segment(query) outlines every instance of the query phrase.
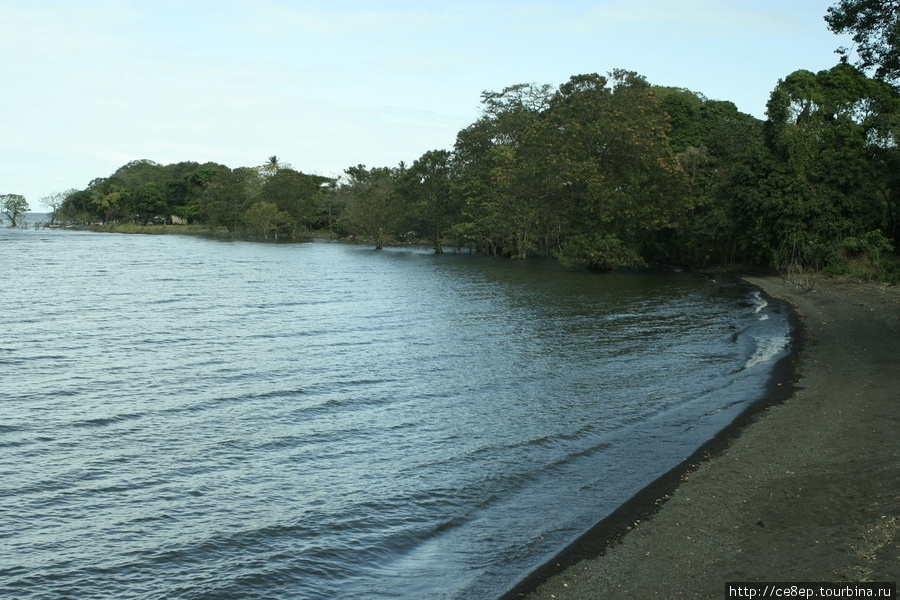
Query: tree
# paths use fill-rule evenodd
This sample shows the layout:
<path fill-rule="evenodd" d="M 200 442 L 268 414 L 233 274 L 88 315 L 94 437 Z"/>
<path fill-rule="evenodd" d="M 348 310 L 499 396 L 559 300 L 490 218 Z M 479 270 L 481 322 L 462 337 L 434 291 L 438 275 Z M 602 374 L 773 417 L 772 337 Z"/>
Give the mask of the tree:
<path fill-rule="evenodd" d="M 18 219 L 30 210 L 27 202 L 24 196 L 15 194 L 5 194 L 0 196 L 0 210 L 10 221 L 10 227 L 18 227 Z"/>
<path fill-rule="evenodd" d="M 548 107 L 553 94 L 551 87 L 545 84 L 519 84 L 505 88 L 502 92 L 486 92 L 482 93 L 483 115 L 477 122 L 458 133 L 454 151 L 454 174 L 451 186 L 454 196 L 460 197 L 460 221 L 454 227 L 457 237 L 473 240 L 478 248 L 487 254 L 523 257 L 534 251 L 547 255 L 552 244 L 544 242 L 542 249 L 535 242 L 543 236 L 534 232 L 541 199 L 528 192 L 533 189 L 523 158 L 529 130 L 536 124 Z M 550 222 L 545 220 L 543 224 L 547 230 Z"/>
<path fill-rule="evenodd" d="M 67 195 L 60 208 L 57 212 L 57 218 L 70 222 L 85 222 L 94 220 L 94 214 L 95 208 L 93 204 L 93 193 L 91 189 L 84 189 Z"/>
<path fill-rule="evenodd" d="M 118 219 L 132 208 L 131 201 L 133 196 L 132 192 L 123 186 L 116 183 L 111 183 L 102 190 L 96 190 L 93 196 L 92 203 L 96 208 L 96 211 L 103 216 L 103 221 L 110 222 Z M 146 184 L 145 185 L 154 186 L 157 184 Z"/>
<path fill-rule="evenodd" d="M 133 191 L 142 185 L 151 182 L 164 186 L 169 177 L 165 168 L 160 164 L 154 161 L 146 159 L 132 160 L 119 168 L 110 178 L 116 179 L 124 186 Z"/>
<path fill-rule="evenodd" d="M 762 144 L 763 121 L 738 111 L 734 103 L 707 99 L 702 95 L 685 89 L 654 87 L 660 107 L 666 111 L 671 129 L 667 132 L 670 143 L 688 179 L 685 207 L 677 216 L 675 227 L 662 229 L 658 234 L 656 253 L 674 262 L 684 262 L 694 265 L 706 265 L 710 260 L 722 264 L 734 263 L 738 258 L 736 232 L 730 187 L 733 172 L 744 160 L 745 155 Z"/>
<path fill-rule="evenodd" d="M 208 183 L 199 197 L 196 204 L 198 214 L 202 215 L 208 225 L 212 227 L 224 226 L 228 231 L 233 233 L 239 229 L 243 221 L 244 216 L 254 196 L 251 190 L 257 187 L 258 172 L 254 169 L 248 168 L 229 169 L 225 168 L 217 172 Z"/>
<path fill-rule="evenodd" d="M 135 219 L 140 223 L 145 225 L 161 216 L 167 217 L 170 212 L 165 201 L 165 194 L 163 189 L 157 182 L 147 182 L 138 187 L 134 194 L 134 203 Z"/>
<path fill-rule="evenodd" d="M 341 215 L 340 221 L 343 228 L 356 235 L 362 235 L 372 240 L 376 250 L 381 250 L 390 237 L 402 214 L 402 208 L 397 198 L 396 190 L 395 171 L 387 167 L 367 169 L 363 164 L 344 170 L 348 180 L 341 186 L 341 192 L 347 195 L 347 204 Z"/>
<path fill-rule="evenodd" d="M 825 19 L 831 31 L 835 33 L 851 33 L 856 46 L 856 52 L 860 59 L 857 65 L 864 70 L 874 69 L 875 78 L 890 82 L 900 80 L 900 0 L 841 0 L 829 9 Z M 850 49 L 842 48 L 838 50 L 846 61 Z"/>
<path fill-rule="evenodd" d="M 486 252 L 521 258 L 531 255 L 555 256 L 565 263 L 583 263 L 596 270 L 627 264 L 641 264 L 655 234 L 661 229 L 674 227 L 682 202 L 686 177 L 668 142 L 668 117 L 657 102 L 653 89 L 637 74 L 618 69 L 607 78 L 596 74 L 576 75 L 551 94 L 547 86 L 513 86 L 500 93 L 484 93 L 484 117 L 458 135 L 455 148 L 458 175 L 454 184 L 466 201 L 465 220 L 456 229 L 461 235 L 475 235 Z"/>
<path fill-rule="evenodd" d="M 839 264 L 841 247 L 860 239 L 874 240 L 885 231 L 891 231 L 900 193 L 896 186 L 894 158 L 900 132 L 900 96 L 889 84 L 868 78 L 857 68 L 844 63 L 817 73 L 799 70 L 780 81 L 772 93 L 767 107 L 766 146 L 752 157 L 735 179 L 734 193 L 745 247 L 760 260 L 767 261 L 779 270 L 818 269 Z"/>
<path fill-rule="evenodd" d="M 196 221 L 202 218 L 202 212 L 200 208 L 201 198 L 204 191 L 220 171 L 230 170 L 223 165 L 209 162 L 202 165 L 198 165 L 196 169 L 182 174 L 179 179 L 166 182 L 166 198 L 173 215 L 190 222 Z"/>
<path fill-rule="evenodd" d="M 673 220 L 681 211 L 686 177 L 668 142 L 666 115 L 657 102 L 654 91 L 642 77 L 632 72 L 616 70 L 608 78 L 595 74 L 574 76 L 560 87 L 535 134 L 538 145 L 545 149 L 545 160 L 534 161 L 543 182 L 541 194 L 552 201 L 554 212 L 562 211 L 565 216 L 563 241 L 555 254 L 565 263 L 586 263 L 591 269 L 606 269 L 644 263 L 649 241 L 657 230 L 672 226 Z"/>
<path fill-rule="evenodd" d="M 288 217 L 285 221 L 294 234 L 304 230 L 316 216 L 318 199 L 319 186 L 322 178 L 306 175 L 291 168 L 281 166 L 271 174 L 267 175 L 261 189 L 260 196 L 263 201 L 273 204 Z"/>
<path fill-rule="evenodd" d="M 326 229 L 332 236 L 336 234 L 335 228 L 338 224 L 340 214 L 341 214 L 346 206 L 349 196 L 346 192 L 339 187 L 337 179 L 328 179 L 323 181 L 320 185 L 317 204 L 319 209 L 316 218 L 316 227 Z"/>
<path fill-rule="evenodd" d="M 442 254 L 442 238 L 446 229 L 451 226 L 458 215 L 458 207 L 451 190 L 452 165 L 450 152 L 445 150 L 433 150 L 425 153 L 408 170 L 404 170 L 401 180 L 401 189 L 407 203 L 411 209 L 414 226 L 424 231 L 431 240 L 436 254 Z"/>
<path fill-rule="evenodd" d="M 263 180 L 276 174 L 283 169 L 291 169 L 291 164 L 280 160 L 275 154 L 267 158 L 266 163 L 256 168 Z"/>
<path fill-rule="evenodd" d="M 49 195 L 41 199 L 42 204 L 51 209 L 50 216 L 51 220 L 51 224 L 62 215 L 61 210 L 68 197 L 78 192 L 79 190 L 73 188 L 68 190 Z"/>
<path fill-rule="evenodd" d="M 247 227 L 256 235 L 268 239 L 269 235 L 274 233 L 277 239 L 277 232 L 283 222 L 289 218 L 288 214 L 278 210 L 277 206 L 270 202 L 259 201 L 254 203 L 244 215 L 244 221 Z"/>

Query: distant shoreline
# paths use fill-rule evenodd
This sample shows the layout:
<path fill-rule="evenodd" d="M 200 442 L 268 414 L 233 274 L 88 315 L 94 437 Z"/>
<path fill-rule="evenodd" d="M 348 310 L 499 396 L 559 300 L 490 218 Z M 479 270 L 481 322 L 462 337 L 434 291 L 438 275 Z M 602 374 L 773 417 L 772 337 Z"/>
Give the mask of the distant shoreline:
<path fill-rule="evenodd" d="M 501 600 L 596 599 L 670 597 L 725 598 L 726 581 L 898 581 L 900 564 L 895 535 L 900 531 L 900 497 L 897 493 L 900 469 L 896 437 L 900 391 L 900 290 L 812 277 L 803 288 L 776 277 L 744 277 L 764 293 L 792 305 L 792 351 L 779 361 L 764 397 L 695 454 L 641 492 L 504 595 Z"/>

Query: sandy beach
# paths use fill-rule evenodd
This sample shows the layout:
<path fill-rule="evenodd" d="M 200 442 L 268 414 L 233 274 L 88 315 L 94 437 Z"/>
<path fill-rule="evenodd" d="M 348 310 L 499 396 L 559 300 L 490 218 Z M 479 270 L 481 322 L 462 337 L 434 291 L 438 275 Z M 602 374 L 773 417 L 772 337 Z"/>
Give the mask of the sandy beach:
<path fill-rule="evenodd" d="M 648 598 L 727 598 L 726 582 L 897 582 L 900 578 L 900 553 L 896 540 L 900 527 L 900 290 L 876 285 L 816 278 L 793 282 L 776 277 L 750 277 L 746 280 L 794 306 L 799 337 L 794 353 L 782 363 L 766 397 L 757 408 L 675 470 L 650 487 L 503 598 L 537 600 Z"/>

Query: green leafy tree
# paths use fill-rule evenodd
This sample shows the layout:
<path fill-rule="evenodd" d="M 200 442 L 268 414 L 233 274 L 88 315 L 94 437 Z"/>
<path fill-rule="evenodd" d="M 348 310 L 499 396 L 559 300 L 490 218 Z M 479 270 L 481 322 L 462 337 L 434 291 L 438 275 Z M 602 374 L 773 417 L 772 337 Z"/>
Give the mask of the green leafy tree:
<path fill-rule="evenodd" d="M 289 219 L 289 215 L 278 208 L 274 203 L 262 201 L 258 201 L 251 205 L 244 216 L 244 221 L 249 230 L 258 236 L 268 239 L 271 234 L 277 238 L 278 232 L 283 225 L 285 221 Z"/>
<path fill-rule="evenodd" d="M 484 117 L 459 135 L 455 149 L 460 172 L 455 184 L 466 201 L 465 220 L 457 229 L 461 233 L 476 235 L 489 251 L 509 256 L 554 255 L 566 263 L 584 263 L 595 270 L 643 262 L 653 237 L 660 229 L 674 227 L 686 179 L 667 139 L 668 120 L 646 80 L 634 73 L 615 70 L 610 79 L 594 74 L 574 76 L 551 95 L 547 86 L 513 86 L 498 94 L 484 94 Z"/>
<path fill-rule="evenodd" d="M 342 227 L 354 235 L 362 236 L 371 240 L 377 250 L 381 250 L 391 238 L 397 224 L 402 219 L 403 209 L 396 192 L 396 172 L 388 167 L 367 169 L 363 164 L 345 170 L 347 179 L 341 186 L 342 193 L 346 195 L 347 203 L 340 217 Z"/>
<path fill-rule="evenodd" d="M 130 201 L 131 194 L 122 181 L 115 177 L 103 177 L 92 180 L 84 190 L 70 190 L 64 193 L 65 196 L 55 213 L 55 217 L 66 221 L 86 223 L 117 219 L 121 216 L 131 217 L 133 213 Z"/>
<path fill-rule="evenodd" d="M 224 227 L 230 232 L 236 232 L 243 226 L 243 218 L 252 203 L 254 196 L 253 192 L 258 188 L 258 174 L 255 169 L 246 168 L 230 169 L 225 168 L 217 172 L 215 176 L 209 181 L 195 205 L 198 214 L 202 215 L 203 220 L 212 227 Z"/>
<path fill-rule="evenodd" d="M 670 226 L 681 208 L 685 176 L 667 140 L 668 121 L 649 84 L 636 73 L 618 70 L 611 73 L 611 79 L 594 74 L 575 76 L 561 86 L 550 105 L 541 136 L 549 150 L 545 163 L 553 168 L 546 171 L 544 193 L 554 198 L 556 207 L 566 214 L 564 242 L 556 255 L 565 263 L 585 262 L 592 269 L 608 269 L 619 265 L 642 264 L 649 240 L 657 230 Z"/>
<path fill-rule="evenodd" d="M 280 167 L 273 173 L 268 175 L 263 183 L 260 194 L 261 199 L 273 204 L 288 217 L 285 222 L 293 234 L 306 230 L 315 219 L 318 209 L 320 178 L 303 174 L 288 167 Z"/>
<path fill-rule="evenodd" d="M 875 77 L 890 82 L 900 80 L 900 3 L 896 0 L 841 0 L 829 9 L 825 18 L 830 30 L 836 33 L 851 33 L 856 46 L 856 52 L 859 57 L 858 66 L 864 70 L 874 69 Z M 839 51 L 846 61 L 851 50 L 842 47 Z"/>
<path fill-rule="evenodd" d="M 283 169 L 292 169 L 290 164 L 280 160 L 276 155 L 271 155 L 262 166 L 258 167 L 258 171 L 264 179 L 273 176 Z"/>
<path fill-rule="evenodd" d="M 739 112 L 733 102 L 709 100 L 700 94 L 680 88 L 654 88 L 661 108 L 667 113 L 670 126 L 668 135 L 672 149 L 675 153 L 688 179 L 684 208 L 676 215 L 675 227 L 665 228 L 658 233 L 656 254 L 672 261 L 705 266 L 711 262 L 718 264 L 730 264 L 739 260 L 736 223 L 732 209 L 731 179 L 735 170 L 744 160 L 747 154 L 763 143 L 763 122 L 750 115 Z"/>
<path fill-rule="evenodd" d="M 151 222 L 159 220 L 164 220 L 170 212 L 165 201 L 165 193 L 163 187 L 159 184 L 155 182 L 147 182 L 138 187 L 134 194 L 134 217 L 137 222 L 145 225 Z"/>
<path fill-rule="evenodd" d="M 886 222 L 883 228 L 884 233 L 894 248 L 900 249 L 900 146 L 895 144 L 894 146 L 880 147 L 873 149 L 873 170 L 877 171 L 879 175 L 874 182 L 877 193 L 885 208 Z"/>
<path fill-rule="evenodd" d="M 95 208 L 93 204 L 93 195 L 91 189 L 84 189 L 67 195 L 57 214 L 59 219 L 69 222 L 85 222 L 92 220 Z"/>
<path fill-rule="evenodd" d="M 453 173 L 452 154 L 445 150 L 432 150 L 423 154 L 408 170 L 404 169 L 400 181 L 401 191 L 410 210 L 414 227 L 424 232 L 431 241 L 436 254 L 443 253 L 442 242 L 446 230 L 456 223 L 459 213 L 459 203 L 451 188 Z"/>
<path fill-rule="evenodd" d="M 839 259 L 839 249 L 847 238 L 862 238 L 871 232 L 888 228 L 897 200 L 891 166 L 884 156 L 893 156 L 897 145 L 898 95 L 889 85 L 866 77 L 861 71 L 847 64 L 840 64 L 831 69 L 816 73 L 796 71 L 781 81 L 772 93 L 768 106 L 766 152 L 758 152 L 736 180 L 735 196 L 738 200 L 736 210 L 742 213 L 745 248 L 755 246 L 764 250 L 757 255 L 782 271 L 824 268 Z"/>
<path fill-rule="evenodd" d="M 5 194 L 0 196 L 0 211 L 9 219 L 11 227 L 17 227 L 20 219 L 24 214 L 30 210 L 29 206 L 24 196 L 15 194 Z"/>
<path fill-rule="evenodd" d="M 166 181 L 170 178 L 165 167 L 159 163 L 146 159 L 132 160 L 119 168 L 111 177 L 130 190 L 135 191 L 141 186 L 147 183 L 155 183 L 164 189 Z"/>
<path fill-rule="evenodd" d="M 193 215 L 188 207 L 198 194 L 202 191 L 204 181 L 196 179 L 201 171 L 208 170 L 209 163 L 202 166 L 196 162 L 186 161 L 168 165 L 162 168 L 165 175 L 165 180 L 161 182 L 164 192 L 168 216 L 174 216 L 186 220 L 196 219 L 196 215 Z M 218 169 L 214 168 L 206 180 L 207 182 Z"/>
<path fill-rule="evenodd" d="M 482 96 L 482 118 L 459 133 L 454 148 L 454 174 L 451 184 L 452 193 L 461 203 L 460 221 L 453 226 L 454 236 L 460 239 L 473 240 L 477 248 L 488 254 L 523 257 L 538 249 L 535 242 L 540 236 L 533 231 L 539 220 L 536 213 L 540 205 L 529 205 L 526 199 L 538 200 L 527 192 L 533 188 L 528 179 L 527 168 L 519 160 L 525 150 L 529 133 L 549 105 L 552 94 L 551 86 L 544 84 L 518 84 L 497 92 L 485 92 Z"/>
<path fill-rule="evenodd" d="M 328 178 L 320 182 L 317 194 L 317 203 L 318 209 L 315 222 L 316 228 L 327 230 L 332 236 L 344 233 L 340 228 L 339 221 L 340 216 L 347 204 L 349 197 L 348 192 L 340 187 L 336 179 Z"/>
<path fill-rule="evenodd" d="M 690 147 L 698 147 L 704 145 L 708 134 L 704 127 L 703 118 L 704 106 L 709 102 L 703 95 L 684 88 L 664 87 L 653 86 L 653 90 L 657 98 L 659 107 L 666 113 L 670 128 L 668 134 L 670 145 L 673 151 L 678 154 Z"/>
<path fill-rule="evenodd" d="M 170 180 L 167 184 L 166 192 L 167 202 L 170 206 L 174 215 L 189 222 L 202 221 L 201 197 L 206 189 L 219 172 L 229 170 L 226 166 L 215 163 L 205 163 L 192 170 L 182 174 L 178 180 Z"/>
<path fill-rule="evenodd" d="M 134 207 L 131 201 L 133 196 L 132 192 L 122 185 L 115 183 L 110 183 L 100 188 L 96 189 L 92 195 L 92 203 L 96 214 L 101 217 L 103 221 L 109 222 L 118 220 L 127 212 Z M 147 185 L 156 185 L 154 184 L 144 184 Z"/>

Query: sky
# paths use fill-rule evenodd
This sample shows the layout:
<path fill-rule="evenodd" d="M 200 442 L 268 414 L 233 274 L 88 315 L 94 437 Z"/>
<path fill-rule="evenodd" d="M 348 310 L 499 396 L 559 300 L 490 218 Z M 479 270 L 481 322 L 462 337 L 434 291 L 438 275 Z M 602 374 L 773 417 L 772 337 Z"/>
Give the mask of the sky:
<path fill-rule="evenodd" d="M 355 164 L 377 167 L 410 164 L 428 150 L 452 148 L 457 132 L 479 119 L 482 93 L 521 83 L 561 85 L 573 75 L 626 69 L 644 76 L 651 84 L 686 88 L 712 99 L 733 101 L 740 111 L 765 119 L 765 105 L 778 80 L 799 69 L 824 70 L 838 63 L 837 47 L 852 45 L 848 37 L 831 34 L 823 18 L 835 0 L 665 0 L 445 1 L 157 0 L 0 0 L 0 194 L 24 194 L 33 211 L 43 211 L 42 198 L 106 177 L 131 160 L 218 162 L 233 168 L 262 165 L 272 154 L 302 172 L 336 176 Z"/>

